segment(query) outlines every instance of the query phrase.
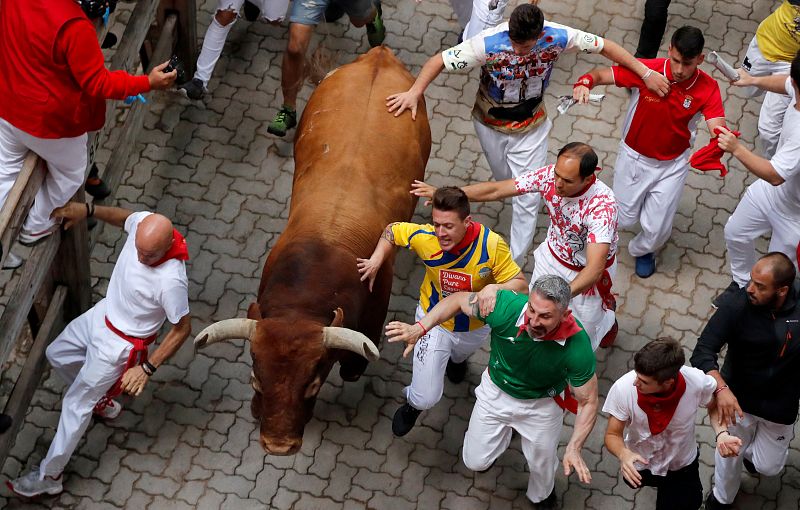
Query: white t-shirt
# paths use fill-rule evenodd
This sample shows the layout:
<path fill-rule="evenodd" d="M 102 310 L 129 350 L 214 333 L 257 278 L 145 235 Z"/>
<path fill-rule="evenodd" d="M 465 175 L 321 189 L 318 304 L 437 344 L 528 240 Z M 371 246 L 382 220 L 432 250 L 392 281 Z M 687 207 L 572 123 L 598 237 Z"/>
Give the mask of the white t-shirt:
<path fill-rule="evenodd" d="M 663 476 L 669 471 L 675 471 L 691 464 L 697 454 L 697 441 L 695 435 L 695 421 L 698 408 L 707 406 L 711 399 L 717 383 L 714 378 L 693 367 L 683 366 L 681 371 L 686 383 L 686 389 L 667 428 L 658 435 L 651 435 L 646 414 L 637 404 L 637 391 L 634 385 L 636 375 L 635 371 L 630 371 L 618 379 L 611 388 L 603 406 L 603 411 L 626 423 L 624 442 L 627 448 L 647 460 L 649 464 L 645 466 L 636 464 L 638 470 L 649 469 L 654 475 Z"/>
<path fill-rule="evenodd" d="M 609 261 L 617 252 L 618 235 L 617 230 L 617 205 L 613 192 L 608 186 L 598 179 L 582 195 L 575 197 L 562 197 L 556 192 L 554 164 L 522 174 L 515 179 L 515 186 L 518 193 L 540 192 L 547 206 L 550 219 L 547 235 L 547 243 L 558 258 L 574 266 L 586 267 L 586 248 L 589 243 L 607 243 L 611 246 L 607 257 Z"/>
<path fill-rule="evenodd" d="M 775 170 L 786 181 L 778 186 L 768 186 L 773 189 L 769 192 L 774 198 L 773 206 L 776 212 L 786 217 L 793 218 L 800 218 L 800 112 L 796 108 L 797 99 L 790 78 L 786 78 L 786 91 L 792 100 L 785 114 L 781 133 L 776 151 L 770 162 Z"/>
<path fill-rule="evenodd" d="M 130 215 L 125 222 L 124 228 L 128 236 L 112 273 L 106 296 L 106 316 L 117 329 L 131 336 L 138 337 L 146 337 L 158 332 L 165 320 L 169 320 L 173 324 L 177 324 L 181 318 L 189 313 L 188 294 L 188 282 L 184 262 L 176 259 L 169 260 L 155 267 L 147 266 L 139 262 L 135 242 L 138 224 L 152 212 L 138 212 Z"/>

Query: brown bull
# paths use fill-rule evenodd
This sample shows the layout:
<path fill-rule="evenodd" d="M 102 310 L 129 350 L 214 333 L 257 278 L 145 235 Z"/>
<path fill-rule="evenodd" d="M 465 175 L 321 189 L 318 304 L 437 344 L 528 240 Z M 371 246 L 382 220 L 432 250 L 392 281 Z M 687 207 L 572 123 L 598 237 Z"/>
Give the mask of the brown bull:
<path fill-rule="evenodd" d="M 256 391 L 251 407 L 254 416 L 260 419 L 261 444 L 269 454 L 293 454 L 300 448 L 305 424 L 310 420 L 317 395 L 335 361 L 340 363 L 340 374 L 345 381 L 356 381 L 366 368 L 367 359 L 378 359 L 377 348 L 391 293 L 393 260 L 388 260 L 380 270 L 371 293 L 358 276 L 356 257 L 368 258 L 387 223 L 410 220 L 417 200 L 409 194 L 411 181 L 423 178 L 432 140 L 423 104 L 415 122 L 408 113 L 396 119 L 386 109 L 385 98 L 393 93 L 410 88 L 414 78 L 388 48 L 378 47 L 327 76 L 311 97 L 299 125 L 295 145 L 295 172 L 288 224 L 269 255 L 263 271 L 257 302 L 250 305 L 247 319 L 231 319 L 214 324 L 199 334 L 194 343 L 199 347 L 228 338 L 249 338 L 253 363 L 253 386 Z"/>

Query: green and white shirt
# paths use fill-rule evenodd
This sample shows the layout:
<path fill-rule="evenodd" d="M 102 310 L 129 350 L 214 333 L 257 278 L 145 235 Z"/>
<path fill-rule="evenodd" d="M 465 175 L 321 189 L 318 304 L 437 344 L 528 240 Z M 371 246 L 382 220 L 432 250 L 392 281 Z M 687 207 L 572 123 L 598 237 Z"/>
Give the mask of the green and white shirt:
<path fill-rule="evenodd" d="M 561 393 L 569 383 L 572 387 L 581 387 L 595 375 L 595 357 L 588 334 L 583 329 L 562 342 L 554 340 L 541 341 L 531 338 L 526 331 L 519 332 L 529 296 L 502 289 L 497 294 L 495 309 L 485 317 L 478 317 L 491 327 L 491 350 L 488 370 L 492 381 L 510 396 L 520 399 L 532 399 L 553 397 Z"/>

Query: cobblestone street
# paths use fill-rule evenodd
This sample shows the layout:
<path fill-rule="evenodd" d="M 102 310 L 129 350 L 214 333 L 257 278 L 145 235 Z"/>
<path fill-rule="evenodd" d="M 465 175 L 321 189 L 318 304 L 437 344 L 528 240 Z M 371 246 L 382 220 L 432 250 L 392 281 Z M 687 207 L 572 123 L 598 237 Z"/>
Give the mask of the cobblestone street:
<path fill-rule="evenodd" d="M 422 414 L 414 430 L 402 439 L 391 435 L 391 417 L 402 401 L 401 390 L 411 379 L 411 364 L 399 346 L 382 342 L 380 359 L 358 382 L 344 384 L 334 369 L 320 394 L 300 452 L 292 457 L 265 456 L 258 440 L 257 421 L 250 415 L 250 352 L 242 340 L 218 344 L 196 353 L 190 340 L 157 374 L 139 398 L 123 398 L 124 409 L 117 421 L 93 424 L 67 468 L 63 495 L 33 503 L 11 497 L 4 484 L 0 490 L 0 508 L 109 509 L 362 509 L 529 509 L 525 493 L 529 473 L 517 439 L 487 473 L 472 473 L 461 462 L 460 451 L 481 373 L 488 360 L 488 346 L 471 357 L 466 381 L 457 386 L 445 381 L 445 395 L 435 408 Z M 203 102 L 192 102 L 177 93 L 149 93 L 152 104 L 118 195 L 120 207 L 154 210 L 169 216 L 186 236 L 192 258 L 187 264 L 194 334 L 211 322 L 244 315 L 255 297 L 265 256 L 286 224 L 293 175 L 292 132 L 285 140 L 267 134 L 266 126 L 280 106 L 280 64 L 287 37 L 286 27 L 242 20 L 236 22 Z M 598 351 L 601 404 L 612 383 L 632 367 L 632 354 L 648 341 L 666 334 L 681 340 L 688 357 L 711 311 L 711 299 L 731 282 L 722 230 L 750 178 L 738 163 L 730 163 L 730 174 L 690 172 L 669 243 L 658 257 L 658 273 L 645 281 L 633 275 L 633 259 L 625 249 L 632 233 L 622 231 L 617 279 L 619 337 L 614 348 Z M 426 176 L 433 185 L 462 184 L 490 179 L 470 117 L 478 75 L 443 73 L 426 93 L 433 143 Z M 580 74 L 605 63 L 601 56 L 571 54 L 560 58 L 545 98 L 554 126 L 548 143 L 551 156 L 568 141 L 588 141 L 600 155 L 603 182 L 610 183 L 628 97 L 626 91 L 608 86 L 602 106 L 573 107 L 566 115 L 557 116 L 556 101 Z M 445 0 L 383 0 L 386 41 L 415 76 L 429 55 L 456 44 L 460 28 L 451 7 Z M 716 50 L 733 63 L 742 56 L 759 23 L 779 2 L 762 0 L 672 0 L 666 38 L 678 27 L 689 23 L 704 30 L 707 51 Z M 606 420 L 601 414 L 582 454 L 594 477 L 590 486 L 557 473 L 556 491 L 564 509 L 654 509 L 654 489 L 630 490 L 619 475 L 619 462 L 602 446 Z M 546 19 L 608 37 L 634 52 L 638 38 L 645 0 L 541 0 Z M 48 370 L 1 475 L 11 479 L 46 455 L 59 415 L 63 382 Z M 795 437 L 786 468 L 778 477 L 760 478 L 744 474 L 736 509 L 800 509 L 800 442 Z M 410 252 L 398 255 L 389 319 L 412 319 L 423 270 Z M 318 42 L 344 64 L 369 48 L 364 31 L 341 21 L 318 28 L 311 50 Z M 755 145 L 760 100 L 745 101 L 743 94 L 720 82 L 728 123 L 740 130 L 746 146 Z M 93 252 L 92 269 L 95 302 L 103 296 L 123 239 L 121 229 L 106 228 Z M 511 204 L 480 204 L 475 219 L 507 236 L 511 217 Z M 702 410 L 700 466 L 705 493 L 711 487 L 714 435 Z M 198 36 L 203 35 L 217 2 L 198 0 Z M 549 219 L 540 213 L 535 243 L 542 241 Z M 429 222 L 429 211 L 420 201 L 414 221 Z M 305 85 L 298 105 L 302 110 L 313 88 Z M 702 125 L 695 147 L 706 145 L 709 136 Z M 98 158 L 103 165 L 114 156 L 101 148 Z M 560 453 L 573 428 L 564 426 Z M 530 256 L 524 271 L 529 280 L 533 260 Z"/>

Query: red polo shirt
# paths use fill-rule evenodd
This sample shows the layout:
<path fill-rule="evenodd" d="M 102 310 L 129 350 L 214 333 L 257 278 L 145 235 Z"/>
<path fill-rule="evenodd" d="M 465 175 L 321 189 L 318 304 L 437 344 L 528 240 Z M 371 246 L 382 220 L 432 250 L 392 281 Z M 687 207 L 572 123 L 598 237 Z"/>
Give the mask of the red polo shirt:
<path fill-rule="evenodd" d="M 698 68 L 693 77 L 681 82 L 674 82 L 668 58 L 639 60 L 647 67 L 665 75 L 671 83 L 670 91 L 666 98 L 661 98 L 647 89 L 640 77 L 623 67 L 615 66 L 611 68 L 616 86 L 634 89 L 625 122 L 623 139 L 628 146 L 644 156 L 664 161 L 676 159 L 692 145 L 697 123 L 701 115 L 707 120 L 725 117 L 718 83 L 710 76 Z"/>

